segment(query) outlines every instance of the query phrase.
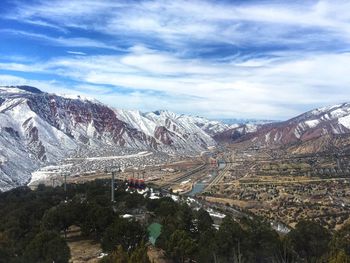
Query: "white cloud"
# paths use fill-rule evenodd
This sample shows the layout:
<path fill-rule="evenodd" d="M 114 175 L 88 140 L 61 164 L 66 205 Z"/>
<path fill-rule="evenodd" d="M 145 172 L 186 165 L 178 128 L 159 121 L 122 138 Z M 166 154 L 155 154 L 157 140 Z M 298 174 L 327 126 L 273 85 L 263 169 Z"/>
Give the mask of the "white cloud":
<path fill-rule="evenodd" d="M 41 2 L 37 4 L 20 4 L 17 9 L 12 16 L 31 22 L 35 19 L 42 22 L 48 21 L 49 25 L 55 24 L 60 27 L 75 27 L 95 30 L 109 34 L 113 36 L 141 34 L 145 36 L 152 36 L 173 44 L 184 44 L 188 41 L 198 40 L 211 42 L 216 41 L 225 43 L 238 44 L 246 43 L 252 40 L 259 41 L 263 43 L 279 43 L 284 42 L 291 43 L 300 42 L 304 43 L 308 41 L 306 37 L 300 38 L 296 33 L 292 38 L 289 34 L 308 29 L 318 29 L 319 33 L 349 42 L 350 22 L 349 12 L 350 4 L 347 0 L 335 0 L 280 2 L 273 1 L 272 3 L 261 2 L 223 3 L 204 1 L 186 1 L 182 0 L 176 1 L 122 1 L 114 2 L 104 0 L 98 1 L 86 0 L 83 5 L 79 0 L 55 0 Z M 328 33 L 320 32 L 324 30 Z"/>
<path fill-rule="evenodd" d="M 85 52 L 77 51 L 67 51 L 68 54 L 77 55 L 86 55 L 86 53 Z"/>
<path fill-rule="evenodd" d="M 20 30 L 6 29 L 0 29 L 1 34 L 2 33 L 11 34 L 26 38 L 30 38 L 39 40 L 45 42 L 47 42 L 53 45 L 72 47 L 87 47 L 102 48 L 116 50 L 125 50 L 115 46 L 106 44 L 100 41 L 92 39 L 81 37 L 73 37 L 69 38 L 63 37 L 53 37 L 42 34 L 36 33 L 32 33 Z"/>
<path fill-rule="evenodd" d="M 120 107 L 120 103 L 128 108 L 138 108 L 153 110 L 163 105 L 178 111 L 195 112 L 205 116 L 223 115 L 228 116 L 276 118 L 285 118 L 300 113 L 299 107 L 304 108 L 308 105 L 313 106 L 336 103 L 345 100 L 350 97 L 350 75 L 346 74 L 350 66 L 350 53 L 332 54 L 320 54 L 316 56 L 306 56 L 292 59 L 256 60 L 241 62 L 240 60 L 220 63 L 203 59 L 186 59 L 177 57 L 169 53 L 160 52 L 140 47 L 134 47 L 128 54 L 116 56 L 107 55 L 60 58 L 54 59 L 46 63 L 40 64 L 40 72 L 55 73 L 85 84 L 74 87 L 77 91 L 95 95 L 100 101 L 111 102 L 115 107 Z M 1 63 L 0 67 L 14 70 L 37 71 L 37 65 L 11 64 Z M 126 94 L 118 94 L 118 98 L 123 97 L 123 101 L 117 100 L 112 101 L 113 87 L 121 87 L 130 91 Z M 143 100 L 139 99 L 143 95 Z"/>
<path fill-rule="evenodd" d="M 97 52 L 90 55 L 80 51 L 70 50 L 66 53 L 77 56 L 53 57 L 47 61 L 28 62 L 20 61 L 0 62 L 0 70 L 53 74 L 76 81 L 75 91 L 93 94 L 100 100 L 118 107 L 147 109 L 166 108 L 181 112 L 192 112 L 207 116 L 282 118 L 291 117 L 307 107 L 336 103 L 350 98 L 350 77 L 348 73 L 350 66 L 350 54 L 345 52 L 350 44 L 350 2 L 344 0 L 330 1 L 271 1 L 245 1 L 232 3 L 201 1 L 97 1 L 57 0 L 18 5 L 17 10 L 10 17 L 56 29 L 65 33 L 62 38 L 10 29 L 1 31 L 46 42 L 52 45 L 70 47 L 95 47 Z M 88 32 L 93 37 L 94 33 L 107 34 L 109 41 L 69 34 L 74 28 Z M 110 55 L 97 55 L 100 48 L 109 49 Z M 125 49 L 109 43 L 122 43 L 130 48 Z M 2 76 L 2 81 L 18 81 L 8 76 Z M 45 86 L 43 82 L 37 82 L 50 92 L 53 84 Z M 211 50 L 216 54 L 210 56 Z M 70 89 L 65 86 L 60 89 Z M 225 48 L 231 49 L 226 53 Z"/>

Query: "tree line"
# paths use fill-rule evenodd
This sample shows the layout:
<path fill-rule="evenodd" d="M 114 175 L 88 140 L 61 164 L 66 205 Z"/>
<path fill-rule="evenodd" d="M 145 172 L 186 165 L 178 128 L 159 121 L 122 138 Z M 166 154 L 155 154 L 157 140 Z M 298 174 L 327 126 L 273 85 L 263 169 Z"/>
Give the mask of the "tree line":
<path fill-rule="evenodd" d="M 252 217 L 237 219 L 226 216 L 219 226 L 215 226 L 212 218 L 205 209 L 193 210 L 184 202 L 176 202 L 168 197 L 153 200 L 141 195 L 126 192 L 124 184 L 119 184 L 115 194 L 116 202 L 111 205 L 109 180 L 98 180 L 83 184 L 70 184 L 67 188 L 67 197 L 62 187 L 49 187 L 41 185 L 33 191 L 26 187 L 19 188 L 0 194 L 0 263 L 47 262 L 65 263 L 69 261 L 70 251 L 65 237 L 70 226 L 78 226 L 82 236 L 99 242 L 103 251 L 108 254 L 100 262 L 123 263 L 150 263 L 147 255 L 148 237 L 147 226 L 155 221 L 163 226 L 155 246 L 165 251 L 165 256 L 173 262 L 201 262 L 205 263 L 252 262 L 264 263 L 271 262 L 329 262 L 333 263 L 350 262 L 350 224 L 346 225 L 340 230 L 333 232 L 314 222 L 301 220 L 287 235 L 281 235 L 272 229 L 269 223 L 262 218 Z M 138 213 L 146 216 L 138 220 L 121 218 L 121 215 L 126 213 Z"/>

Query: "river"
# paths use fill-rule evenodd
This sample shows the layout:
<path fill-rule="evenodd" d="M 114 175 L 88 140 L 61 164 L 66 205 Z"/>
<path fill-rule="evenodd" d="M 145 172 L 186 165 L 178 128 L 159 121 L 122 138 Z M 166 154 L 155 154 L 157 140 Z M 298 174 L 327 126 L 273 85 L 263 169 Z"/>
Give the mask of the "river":
<path fill-rule="evenodd" d="M 186 195 L 190 196 L 194 196 L 199 193 L 203 192 L 203 191 L 210 182 L 215 179 L 215 178 L 218 174 L 217 170 L 223 170 L 226 165 L 224 161 L 220 159 L 218 169 L 211 171 L 208 175 L 196 182 L 194 184 L 191 191 L 186 194 Z"/>

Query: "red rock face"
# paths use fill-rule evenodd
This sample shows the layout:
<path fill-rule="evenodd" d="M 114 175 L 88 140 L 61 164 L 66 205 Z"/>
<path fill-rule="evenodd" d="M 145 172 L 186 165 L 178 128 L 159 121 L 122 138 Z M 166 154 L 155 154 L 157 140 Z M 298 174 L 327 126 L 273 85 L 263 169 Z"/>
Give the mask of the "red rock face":
<path fill-rule="evenodd" d="M 155 138 L 162 142 L 163 144 L 168 145 L 172 145 L 173 143 L 172 139 L 170 138 L 173 136 L 175 136 L 175 134 L 169 131 L 166 127 L 162 126 L 158 126 L 160 127 L 156 127 L 155 132 Z"/>
<path fill-rule="evenodd" d="M 33 126 L 31 122 L 32 118 L 30 118 L 24 122 L 22 126 L 26 129 L 28 142 L 27 144 L 33 155 L 39 160 L 43 162 L 47 160 L 46 154 L 46 150 L 39 138 L 39 132 L 37 127 Z"/>
<path fill-rule="evenodd" d="M 243 136 L 245 135 L 235 129 L 229 129 L 223 132 L 219 133 L 218 133 L 213 136 L 214 140 L 220 143 L 229 143 L 234 142 L 238 140 Z"/>
<path fill-rule="evenodd" d="M 307 127 L 304 122 L 309 119 L 302 119 L 298 116 L 298 122 L 293 119 L 289 121 L 273 124 L 264 125 L 259 128 L 257 132 L 246 135 L 239 138 L 239 141 L 254 140 L 254 142 L 264 145 L 276 146 L 281 145 L 289 145 L 300 142 L 304 142 L 316 139 L 325 135 L 349 134 L 350 131 L 344 127 L 335 120 L 324 121 L 320 123 L 314 127 Z"/>
<path fill-rule="evenodd" d="M 43 94 L 39 96 L 33 96 L 28 102 L 29 107 L 43 119 L 58 129 L 70 136 L 84 143 L 88 143 L 90 137 L 85 134 L 89 126 L 94 128 L 95 131 L 93 137 L 94 139 L 110 141 L 119 146 L 127 146 L 127 143 L 131 143 L 139 145 L 143 145 L 157 150 L 158 145 L 154 138 L 148 136 L 142 132 L 128 126 L 128 124 L 118 119 L 114 111 L 104 105 L 87 101 L 68 99 L 53 95 Z"/>
<path fill-rule="evenodd" d="M 326 135 L 335 135 L 350 134 L 350 130 L 341 124 L 338 118 L 344 116 L 350 115 L 350 104 L 343 104 L 331 107 L 314 110 L 303 114 L 284 122 L 272 123 L 259 126 L 256 132 L 252 133 L 244 134 L 244 132 L 237 132 L 237 129 L 232 129 L 216 135 L 214 137 L 217 141 L 229 143 L 236 142 L 249 141 L 257 145 L 274 146 L 291 145 L 299 143 L 303 143 L 308 141 L 315 140 Z"/>
<path fill-rule="evenodd" d="M 228 129 L 222 132 L 217 133 L 213 135 L 214 140 L 220 143 L 230 143 L 241 140 L 241 138 L 248 138 L 250 133 L 248 126 L 245 124 L 243 124 L 239 126 L 234 128 Z M 260 125 L 256 126 L 259 127 L 259 126 Z"/>

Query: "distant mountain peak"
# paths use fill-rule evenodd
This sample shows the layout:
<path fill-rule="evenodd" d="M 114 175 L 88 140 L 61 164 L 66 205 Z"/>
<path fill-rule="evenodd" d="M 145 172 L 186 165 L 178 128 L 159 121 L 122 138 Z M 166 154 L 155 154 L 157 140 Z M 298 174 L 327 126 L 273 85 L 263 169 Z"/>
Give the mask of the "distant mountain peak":
<path fill-rule="evenodd" d="M 160 115 L 169 113 L 169 111 L 164 109 L 159 109 L 152 112 L 153 113 L 158 116 L 160 116 Z"/>
<path fill-rule="evenodd" d="M 39 89 L 38 88 L 26 85 L 20 85 L 18 86 L 1 86 L 2 88 L 13 89 L 17 89 L 32 93 L 37 94 L 45 93 L 43 92 Z"/>
<path fill-rule="evenodd" d="M 163 110 L 157 110 L 152 112 L 154 113 L 154 114 L 158 116 L 160 116 L 162 111 Z"/>
<path fill-rule="evenodd" d="M 103 103 L 96 99 L 92 97 L 85 96 L 78 94 L 54 94 L 56 95 L 60 97 L 61 97 L 72 100 L 77 100 L 85 102 L 87 101 L 90 102 L 97 104 L 103 104 Z"/>

